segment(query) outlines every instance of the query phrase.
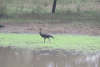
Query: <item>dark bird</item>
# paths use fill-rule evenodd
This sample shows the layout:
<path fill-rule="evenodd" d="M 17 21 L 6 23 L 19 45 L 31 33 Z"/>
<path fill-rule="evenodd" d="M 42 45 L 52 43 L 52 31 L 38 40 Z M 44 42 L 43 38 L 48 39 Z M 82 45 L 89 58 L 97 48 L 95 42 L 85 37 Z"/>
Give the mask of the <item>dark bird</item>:
<path fill-rule="evenodd" d="M 5 27 L 5 26 L 0 24 L 0 28 Z"/>
<path fill-rule="evenodd" d="M 50 37 L 54 39 L 54 37 L 49 34 L 45 33 L 42 33 L 41 31 L 42 29 L 40 27 L 39 31 L 40 30 L 39 34 L 44 38 L 44 42 L 45 44 L 45 39 L 48 38 L 49 39 L 49 43 L 50 41 L 49 37 L 50 39 Z"/>

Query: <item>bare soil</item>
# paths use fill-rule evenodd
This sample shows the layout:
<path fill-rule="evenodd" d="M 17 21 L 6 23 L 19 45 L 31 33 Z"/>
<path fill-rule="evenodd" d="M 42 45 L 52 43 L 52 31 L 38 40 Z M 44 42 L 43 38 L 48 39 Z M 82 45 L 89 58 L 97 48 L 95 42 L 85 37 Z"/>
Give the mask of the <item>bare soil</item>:
<path fill-rule="evenodd" d="M 0 28 L 0 33 L 11 33 L 26 34 L 32 34 L 36 33 L 36 35 L 39 31 L 39 28 L 42 28 L 44 32 L 46 32 L 54 34 L 68 34 L 83 35 L 87 35 L 100 36 L 100 25 L 96 24 L 98 25 L 88 24 L 79 24 L 75 23 L 77 24 L 73 23 L 75 24 L 69 23 L 58 23 L 54 22 L 56 23 L 0 23 L 6 27 L 4 27 Z"/>

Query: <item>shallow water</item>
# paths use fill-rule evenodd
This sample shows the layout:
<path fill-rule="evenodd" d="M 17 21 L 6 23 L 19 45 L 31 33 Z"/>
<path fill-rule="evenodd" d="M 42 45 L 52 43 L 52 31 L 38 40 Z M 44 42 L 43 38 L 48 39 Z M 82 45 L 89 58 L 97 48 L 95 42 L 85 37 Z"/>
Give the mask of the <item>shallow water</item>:
<path fill-rule="evenodd" d="M 66 56 L 53 53 L 52 55 L 52 53 L 38 52 L 24 48 L 7 47 L 0 47 L 0 67 L 100 67 L 100 54 L 84 55 L 86 56 L 74 55 Z"/>

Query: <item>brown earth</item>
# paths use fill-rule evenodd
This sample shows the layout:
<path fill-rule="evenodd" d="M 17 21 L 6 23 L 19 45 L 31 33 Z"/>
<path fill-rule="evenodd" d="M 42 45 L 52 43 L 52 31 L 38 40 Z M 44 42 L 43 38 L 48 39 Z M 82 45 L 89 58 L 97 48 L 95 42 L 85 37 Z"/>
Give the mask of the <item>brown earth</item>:
<path fill-rule="evenodd" d="M 27 34 L 32 34 L 36 33 L 36 35 L 39 31 L 39 28 L 42 28 L 43 30 L 43 31 L 54 34 L 69 34 L 73 35 L 71 34 L 78 35 L 87 35 L 100 36 L 100 25 L 96 24 L 98 25 L 88 24 L 81 24 L 73 23 L 75 24 L 69 23 L 58 23 L 54 22 L 56 23 L 0 23 L 6 27 L 4 27 L 0 28 L 0 33 L 12 33 Z"/>

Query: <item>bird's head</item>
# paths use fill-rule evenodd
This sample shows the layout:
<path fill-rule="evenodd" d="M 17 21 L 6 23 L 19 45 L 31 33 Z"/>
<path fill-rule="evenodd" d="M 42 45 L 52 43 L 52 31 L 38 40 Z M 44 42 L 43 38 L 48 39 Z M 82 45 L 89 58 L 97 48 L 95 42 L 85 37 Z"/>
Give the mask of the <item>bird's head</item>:
<path fill-rule="evenodd" d="M 41 28 L 38 30 L 43 30 Z"/>

